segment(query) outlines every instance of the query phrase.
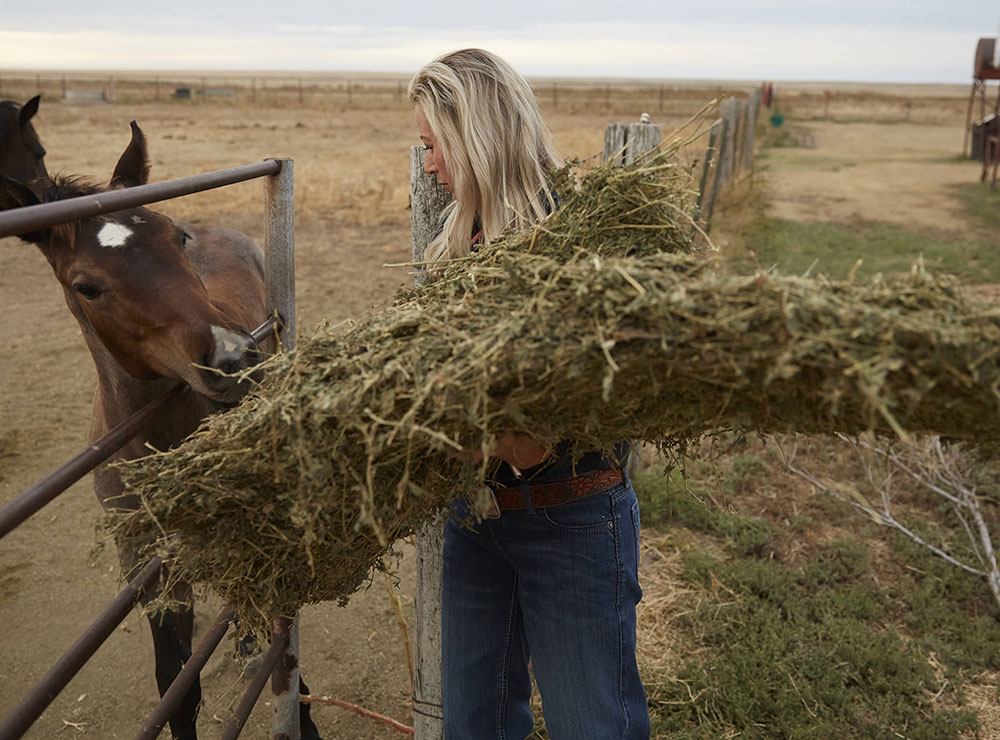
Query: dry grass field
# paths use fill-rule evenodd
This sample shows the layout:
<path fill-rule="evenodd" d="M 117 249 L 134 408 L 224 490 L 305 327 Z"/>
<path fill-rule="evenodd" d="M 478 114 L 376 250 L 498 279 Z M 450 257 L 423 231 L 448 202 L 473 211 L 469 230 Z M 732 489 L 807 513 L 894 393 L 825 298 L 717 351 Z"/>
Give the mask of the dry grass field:
<path fill-rule="evenodd" d="M 296 266 L 299 330 L 356 317 L 411 280 L 408 269 L 384 267 L 409 259 L 409 147 L 417 142 L 411 111 L 394 98 L 378 104 L 360 97 L 299 107 L 293 93 L 280 103 L 157 101 L 81 106 L 45 99 L 35 124 L 46 147 L 49 171 L 88 176 L 105 183 L 129 138 L 129 121 L 135 119 L 149 138 L 153 182 L 276 157 L 295 159 Z M 975 233 L 976 226 L 964 224 L 950 184 L 977 179 L 977 165 L 959 161 L 965 98 L 938 90 L 905 96 L 851 90 L 841 94 L 845 122 L 809 121 L 819 146 L 813 149 L 788 149 L 771 158 L 764 179 L 773 212 L 795 219 L 882 218 Z M 84 447 L 95 375 L 90 359 L 46 261 L 34 247 L 0 239 L 0 303 L 5 317 L 0 365 L 0 502 L 9 500 Z M 0 716 L 6 715 L 118 589 L 117 558 L 100 534 L 101 512 L 86 478 L 0 544 Z M 405 652 L 382 576 L 343 608 L 328 603 L 309 607 L 302 614 L 302 669 L 311 689 L 411 722 Z M 144 620 L 134 612 L 28 734 L 27 738 L 129 738 L 157 700 L 151 669 L 152 651 Z M 598 86 L 592 104 L 542 100 L 559 149 L 567 156 L 587 158 L 600 152 L 607 122 L 635 119 L 642 110 L 628 101 L 608 107 Z M 262 238 L 261 184 L 252 182 L 154 206 L 176 219 L 225 225 Z M 243 690 L 236 664 L 220 653 L 208 666 L 200 724 L 204 738 L 215 737 Z M 669 635 L 669 619 L 656 617 L 655 606 L 677 602 L 676 582 L 662 564 L 650 566 L 645 617 L 647 651 L 668 650 L 660 639 Z M 326 738 L 371 739 L 397 737 L 394 731 L 334 708 L 316 707 L 313 714 Z M 406 615 L 412 615 L 413 559 L 409 544 L 399 547 L 399 589 Z M 785 110 L 806 120 L 823 117 L 823 100 L 804 90 L 788 97 Z M 268 738 L 269 709 L 262 701 L 243 737 Z M 221 604 L 209 595 L 195 625 L 199 633 L 209 625 Z M 689 110 L 715 96 L 716 87 L 683 92 Z M 738 238 L 738 225 L 717 232 L 720 242 Z M 668 132 L 682 119 L 655 116 Z M 850 160 L 855 165 L 834 169 L 826 163 Z M 4 98 L 16 93 L 5 77 Z"/>

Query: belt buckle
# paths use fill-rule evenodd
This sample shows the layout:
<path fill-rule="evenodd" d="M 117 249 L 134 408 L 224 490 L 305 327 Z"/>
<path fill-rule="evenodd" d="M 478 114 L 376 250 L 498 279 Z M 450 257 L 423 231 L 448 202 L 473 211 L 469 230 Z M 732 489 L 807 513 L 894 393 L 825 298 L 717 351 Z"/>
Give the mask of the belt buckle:
<path fill-rule="evenodd" d="M 475 493 L 469 497 L 474 511 L 481 517 L 485 519 L 496 519 L 500 517 L 501 511 L 495 495 L 492 489 L 484 485 Z"/>

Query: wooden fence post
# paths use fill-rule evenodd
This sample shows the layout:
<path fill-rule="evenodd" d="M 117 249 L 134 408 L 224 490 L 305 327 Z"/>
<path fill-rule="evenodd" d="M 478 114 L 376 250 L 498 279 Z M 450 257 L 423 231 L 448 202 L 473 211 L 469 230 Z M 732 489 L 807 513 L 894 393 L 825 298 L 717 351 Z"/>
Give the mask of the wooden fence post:
<path fill-rule="evenodd" d="M 748 172 L 752 172 L 754 168 L 755 156 L 755 151 L 756 131 L 762 96 L 760 88 L 756 88 L 749 97 L 748 104 L 747 127 L 745 131 L 744 154 L 745 158 L 743 164 L 743 169 Z"/>
<path fill-rule="evenodd" d="M 282 159 L 280 173 L 265 179 L 265 266 L 267 306 L 278 312 L 283 324 L 281 342 L 284 349 L 291 350 L 295 347 L 296 332 L 295 309 L 293 159 Z M 288 644 L 272 674 L 272 690 L 274 694 L 272 729 L 272 737 L 290 740 L 299 740 L 301 734 L 299 709 L 300 703 L 298 624 L 296 619 L 281 624 L 281 629 L 288 632 Z"/>
<path fill-rule="evenodd" d="M 721 106 L 720 120 L 712 126 L 699 190 L 697 211 L 702 230 L 707 233 L 716 200 L 724 185 L 738 172 L 753 172 L 755 154 L 756 128 L 762 98 L 761 89 L 756 89 L 745 102 L 732 97 L 725 100 Z"/>
<path fill-rule="evenodd" d="M 706 151 L 703 170 L 697 203 L 697 217 L 703 231 L 708 234 L 710 220 L 714 204 L 715 189 L 713 176 L 711 192 L 708 188 L 710 171 L 712 172 L 713 158 L 715 166 L 714 177 L 718 172 L 718 164 L 717 149 L 719 142 L 722 123 L 718 122 L 711 127 L 708 145 Z"/>
<path fill-rule="evenodd" d="M 416 622 L 416 636 L 414 691 L 414 740 L 441 740 L 443 736 L 441 660 L 441 579 L 443 531 L 448 512 L 444 510 L 420 528 L 416 536 L 417 584 L 415 600 Z M 452 197 L 439 185 L 434 177 L 424 173 L 424 148 L 415 145 L 411 150 L 411 224 L 413 261 L 423 261 L 426 247 L 437 230 L 440 214 Z M 414 285 L 419 286 L 426 282 L 427 271 L 418 265 L 414 277 Z"/>
<path fill-rule="evenodd" d="M 729 176 L 729 162 L 731 158 L 731 140 L 730 133 L 734 126 L 733 115 L 733 98 L 729 98 L 722 103 L 721 126 L 718 133 L 717 145 L 718 150 L 715 173 L 712 186 L 711 201 L 713 207 L 722 186 Z"/>
<path fill-rule="evenodd" d="M 614 161 L 617 165 L 628 165 L 634 163 L 636 159 L 660 145 L 661 135 L 659 126 L 647 123 L 611 123 L 606 126 L 604 147 L 602 155 L 602 162 Z"/>

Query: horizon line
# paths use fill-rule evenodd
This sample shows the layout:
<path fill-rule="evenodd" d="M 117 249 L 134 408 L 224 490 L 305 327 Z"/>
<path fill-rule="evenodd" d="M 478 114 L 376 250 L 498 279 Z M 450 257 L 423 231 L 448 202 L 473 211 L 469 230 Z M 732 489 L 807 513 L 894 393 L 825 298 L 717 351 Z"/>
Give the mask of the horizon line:
<path fill-rule="evenodd" d="M 346 80 L 356 76 L 372 79 L 402 80 L 411 78 L 416 72 L 385 70 L 339 69 L 189 68 L 105 68 L 79 69 L 28 67 L 0 68 L 0 80 L 5 76 L 32 75 L 53 75 L 82 77 L 113 74 L 154 76 L 165 75 L 238 76 L 251 78 L 257 76 L 290 77 L 335 77 Z M 525 74 L 525 79 L 558 82 L 595 81 L 605 83 L 624 81 L 635 81 L 682 84 L 759 84 L 765 82 L 776 84 L 820 85 L 852 85 L 943 86 L 971 85 L 970 80 L 956 81 L 938 81 L 870 79 L 817 79 L 729 77 L 666 77 L 647 75 L 613 76 L 533 74 Z"/>

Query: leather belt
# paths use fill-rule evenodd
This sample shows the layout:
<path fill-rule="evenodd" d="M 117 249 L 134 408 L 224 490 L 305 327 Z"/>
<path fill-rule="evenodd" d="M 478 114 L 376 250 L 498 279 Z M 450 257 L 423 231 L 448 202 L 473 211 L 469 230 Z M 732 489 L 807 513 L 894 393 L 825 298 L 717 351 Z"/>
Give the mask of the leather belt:
<path fill-rule="evenodd" d="M 589 472 L 568 480 L 533 484 L 527 486 L 528 497 L 532 508 L 541 508 L 558 506 L 599 493 L 623 481 L 624 477 L 621 468 L 616 468 Z M 489 489 L 497 510 L 493 516 L 498 516 L 502 510 L 525 509 L 525 497 L 521 486 Z"/>

